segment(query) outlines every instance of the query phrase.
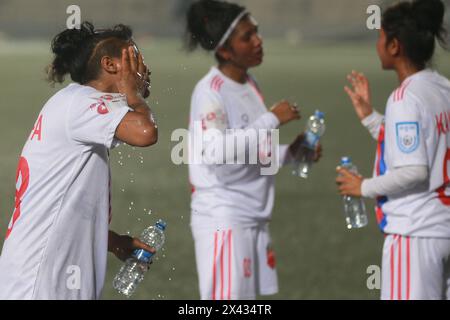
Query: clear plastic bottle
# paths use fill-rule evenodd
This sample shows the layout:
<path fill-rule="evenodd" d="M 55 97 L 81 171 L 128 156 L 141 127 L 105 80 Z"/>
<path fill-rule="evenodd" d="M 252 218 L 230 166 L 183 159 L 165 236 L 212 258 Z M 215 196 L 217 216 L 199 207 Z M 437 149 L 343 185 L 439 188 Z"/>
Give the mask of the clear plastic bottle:
<path fill-rule="evenodd" d="M 134 251 L 132 255 L 124 264 L 113 280 L 113 287 L 119 292 L 130 298 L 133 293 L 134 293 L 138 285 L 143 279 L 145 274 L 149 267 L 153 254 L 142 249 L 139 249 Z M 166 227 L 166 223 L 161 219 L 156 222 L 156 224 L 145 229 L 142 233 L 139 239 L 157 251 L 159 251 L 163 245 L 165 240 L 165 236 L 164 231 Z"/>
<path fill-rule="evenodd" d="M 305 131 L 305 139 L 298 152 L 300 159 L 296 162 L 295 167 L 292 173 L 296 176 L 299 176 L 306 179 L 308 177 L 313 160 L 315 149 L 320 139 L 323 135 L 325 131 L 326 127 L 325 122 L 324 113 L 316 110 L 314 114 L 308 120 Z"/>
<path fill-rule="evenodd" d="M 344 211 L 345 215 L 346 223 L 348 229 L 355 229 L 365 227 L 368 223 L 368 219 L 365 204 L 362 198 L 359 197 L 343 196 Z M 340 166 L 347 169 L 351 172 L 357 174 L 358 172 L 357 168 L 352 162 L 351 157 L 342 157 Z"/>

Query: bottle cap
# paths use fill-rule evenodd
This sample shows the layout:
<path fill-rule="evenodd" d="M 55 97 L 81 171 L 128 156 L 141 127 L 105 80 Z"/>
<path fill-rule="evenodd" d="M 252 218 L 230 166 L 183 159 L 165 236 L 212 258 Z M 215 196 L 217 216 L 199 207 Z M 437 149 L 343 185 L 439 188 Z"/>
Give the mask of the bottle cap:
<path fill-rule="evenodd" d="M 341 165 L 345 165 L 353 163 L 352 162 L 351 157 L 342 157 L 341 160 Z"/>
<path fill-rule="evenodd" d="M 320 119 L 324 119 L 324 114 L 325 116 L 324 112 L 322 112 L 318 110 L 315 111 L 315 116 Z"/>
<path fill-rule="evenodd" d="M 159 219 L 156 223 L 156 227 L 164 231 L 166 229 L 167 223 L 161 219 Z"/>

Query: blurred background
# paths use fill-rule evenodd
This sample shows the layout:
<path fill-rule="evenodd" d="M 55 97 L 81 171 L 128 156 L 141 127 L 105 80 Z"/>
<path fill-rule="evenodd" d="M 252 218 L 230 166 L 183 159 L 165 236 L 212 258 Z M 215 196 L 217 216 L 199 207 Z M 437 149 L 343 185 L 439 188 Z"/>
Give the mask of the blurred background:
<path fill-rule="evenodd" d="M 376 144 L 358 121 L 343 90 L 347 74 L 353 69 L 363 71 L 371 81 L 373 103 L 379 111 L 383 111 L 388 96 L 398 85 L 394 73 L 382 71 L 375 50 L 377 31 L 366 29 L 367 7 L 372 4 L 389 5 L 394 1 L 338 0 L 249 0 L 235 2 L 245 5 L 259 22 L 261 33 L 265 40 L 265 62 L 252 72 L 258 80 L 268 107 L 284 98 L 299 104 L 304 119 L 281 128 L 281 143 L 288 143 L 305 127 L 305 119 L 317 109 L 326 113 L 327 131 L 323 139 L 324 157 L 314 168 L 309 180 L 304 180 L 291 175 L 292 168 L 283 168 L 277 176 L 276 199 L 271 230 L 276 256 L 281 291 L 269 299 L 378 299 L 381 292 L 367 288 L 367 267 L 380 264 L 383 237 L 376 225 L 372 201 L 366 201 L 370 219 L 368 227 L 358 230 L 346 231 L 341 200 L 335 189 L 335 169 L 341 156 L 350 155 L 364 176 L 371 176 Z M 82 20 L 92 21 L 97 28 L 122 23 L 130 25 L 152 71 L 152 94 L 149 101 L 158 118 L 160 132 L 158 145 L 145 149 L 122 146 L 111 153 L 113 184 L 113 218 L 110 228 L 123 234 L 138 235 L 147 226 L 162 218 L 168 222 L 166 243 L 133 298 L 138 299 L 199 299 L 192 238 L 189 226 L 190 212 L 190 193 L 187 166 L 176 166 L 171 162 L 170 153 L 176 142 L 171 142 L 170 137 L 173 130 L 187 127 L 191 93 L 196 83 L 215 62 L 212 56 L 201 52 L 187 54 L 183 49 L 184 17 L 191 0 L 100 0 L 94 1 L 0 0 L 0 213 L 1 246 L 14 204 L 16 164 L 25 140 L 46 100 L 62 86 L 51 87 L 46 81 L 44 69 L 51 59 L 49 47 L 52 37 L 66 28 L 67 7 L 72 4 L 80 5 Z M 103 299 L 123 299 L 112 289 L 112 279 L 120 267 L 121 262 L 110 255 Z M 433 65 L 444 75 L 450 76 L 450 54 L 438 49 Z"/>

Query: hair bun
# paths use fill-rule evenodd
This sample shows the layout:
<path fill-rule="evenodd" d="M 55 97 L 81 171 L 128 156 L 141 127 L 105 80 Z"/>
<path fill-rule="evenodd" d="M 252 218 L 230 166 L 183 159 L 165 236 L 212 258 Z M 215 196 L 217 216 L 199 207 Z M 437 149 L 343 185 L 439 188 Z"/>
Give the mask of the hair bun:
<path fill-rule="evenodd" d="M 83 22 L 80 29 L 67 29 L 54 38 L 51 49 L 54 54 L 64 56 L 75 54 L 85 44 L 88 39 L 92 38 L 95 32 L 94 27 L 91 23 L 87 22 Z"/>
<path fill-rule="evenodd" d="M 421 28 L 431 31 L 436 37 L 440 37 L 443 30 L 443 23 L 445 11 L 445 6 L 441 0 L 415 0 L 412 4 L 412 9 L 414 17 L 418 22 Z"/>

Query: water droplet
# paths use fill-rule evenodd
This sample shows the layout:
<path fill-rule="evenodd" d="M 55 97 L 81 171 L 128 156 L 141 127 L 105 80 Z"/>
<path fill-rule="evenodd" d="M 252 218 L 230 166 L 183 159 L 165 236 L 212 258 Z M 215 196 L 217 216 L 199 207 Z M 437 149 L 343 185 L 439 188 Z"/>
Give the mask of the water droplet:
<path fill-rule="evenodd" d="M 169 276 L 168 280 L 171 281 L 172 280 Z"/>
<path fill-rule="evenodd" d="M 121 189 L 122 192 L 125 192 L 125 189 Z"/>
<path fill-rule="evenodd" d="M 174 272 L 175 268 L 175 267 L 173 267 L 172 269 Z"/>
<path fill-rule="evenodd" d="M 134 205 L 134 202 L 132 200 L 130 204 L 133 205 Z"/>
<path fill-rule="evenodd" d="M 130 210 L 133 208 L 129 207 L 129 211 Z"/>
<path fill-rule="evenodd" d="M 130 180 L 131 183 L 134 183 L 134 180 Z"/>

